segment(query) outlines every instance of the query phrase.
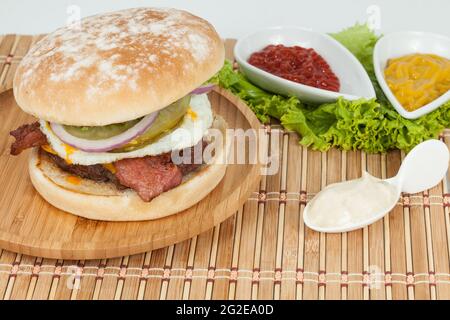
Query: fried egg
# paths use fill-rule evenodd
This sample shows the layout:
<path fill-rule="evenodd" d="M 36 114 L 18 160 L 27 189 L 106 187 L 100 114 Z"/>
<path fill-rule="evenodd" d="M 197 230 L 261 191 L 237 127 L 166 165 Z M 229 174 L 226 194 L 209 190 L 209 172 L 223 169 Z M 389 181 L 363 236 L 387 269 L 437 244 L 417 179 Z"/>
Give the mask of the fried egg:
<path fill-rule="evenodd" d="M 83 165 L 106 164 L 122 159 L 157 155 L 194 146 L 200 141 L 212 124 L 213 120 L 213 116 L 210 102 L 206 94 L 200 95 L 193 95 L 190 104 L 190 109 L 183 118 L 181 123 L 176 129 L 162 137 L 156 141 L 140 149 L 128 152 L 117 153 L 109 152 L 86 152 L 69 146 L 59 139 L 53 132 L 48 124 L 45 120 L 40 120 L 40 126 L 42 131 L 46 136 L 49 143 L 54 152 L 69 163 Z"/>

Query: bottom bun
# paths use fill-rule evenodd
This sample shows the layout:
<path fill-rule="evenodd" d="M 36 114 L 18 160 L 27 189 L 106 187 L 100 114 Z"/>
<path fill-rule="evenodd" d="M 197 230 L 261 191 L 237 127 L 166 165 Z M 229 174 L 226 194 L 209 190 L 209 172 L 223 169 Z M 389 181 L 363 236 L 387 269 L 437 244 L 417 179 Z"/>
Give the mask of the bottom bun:
<path fill-rule="evenodd" d="M 66 182 L 69 175 L 44 157 L 39 156 L 38 148 L 33 148 L 29 161 L 29 171 L 31 180 L 34 186 L 44 199 L 57 208 L 75 215 L 94 220 L 117 221 L 134 221 L 158 219 L 180 212 L 198 203 L 214 189 L 225 175 L 226 163 L 224 156 L 229 152 L 223 152 L 231 146 L 230 141 L 224 141 L 221 148 L 217 148 L 212 163 L 203 166 L 198 170 L 185 177 L 180 185 L 159 195 L 149 202 L 145 202 L 132 190 L 119 191 L 110 183 L 99 183 L 85 179 L 80 179 L 79 183 L 75 184 Z M 221 118 L 216 116 L 213 127 L 221 130 L 225 139 L 226 122 Z"/>

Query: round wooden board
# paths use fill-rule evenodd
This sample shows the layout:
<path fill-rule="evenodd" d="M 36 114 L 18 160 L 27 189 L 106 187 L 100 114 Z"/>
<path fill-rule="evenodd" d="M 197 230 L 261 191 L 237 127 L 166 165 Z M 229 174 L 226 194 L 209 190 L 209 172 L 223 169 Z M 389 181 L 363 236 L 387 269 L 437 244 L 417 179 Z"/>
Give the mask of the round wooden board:
<path fill-rule="evenodd" d="M 30 255 L 59 259 L 100 259 L 134 254 L 159 248 L 182 241 L 210 229 L 235 213 L 256 187 L 260 179 L 260 164 L 228 165 L 225 177 L 209 195 L 196 205 L 178 214 L 157 220 L 138 222 L 109 222 L 89 220 L 66 213 L 48 204 L 33 188 L 27 171 L 28 151 L 18 156 L 9 156 L 9 146 L 13 140 L 9 135 L 9 131 L 16 128 L 20 125 L 35 120 L 17 107 L 11 90 L 0 94 L 0 117 L 2 121 L 0 136 L 0 148 L 1 152 L 0 165 L 0 247 L 8 250 Z M 224 90 L 218 89 L 209 94 L 214 112 L 225 118 L 230 128 L 260 129 L 261 125 L 249 108 L 237 98 Z"/>

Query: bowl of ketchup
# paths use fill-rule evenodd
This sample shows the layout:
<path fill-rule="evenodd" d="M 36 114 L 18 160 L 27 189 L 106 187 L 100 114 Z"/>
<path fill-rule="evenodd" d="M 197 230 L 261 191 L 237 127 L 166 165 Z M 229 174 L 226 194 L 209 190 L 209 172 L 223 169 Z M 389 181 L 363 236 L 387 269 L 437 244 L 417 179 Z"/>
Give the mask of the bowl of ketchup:
<path fill-rule="evenodd" d="M 264 89 L 275 93 L 290 96 L 296 96 L 302 100 L 317 103 L 333 102 L 341 97 L 351 100 L 363 98 L 370 99 L 375 97 L 375 92 L 369 77 L 361 64 L 352 53 L 337 41 L 328 35 L 297 27 L 275 27 L 258 31 L 239 40 L 234 49 L 235 58 L 241 70 L 251 82 Z"/>

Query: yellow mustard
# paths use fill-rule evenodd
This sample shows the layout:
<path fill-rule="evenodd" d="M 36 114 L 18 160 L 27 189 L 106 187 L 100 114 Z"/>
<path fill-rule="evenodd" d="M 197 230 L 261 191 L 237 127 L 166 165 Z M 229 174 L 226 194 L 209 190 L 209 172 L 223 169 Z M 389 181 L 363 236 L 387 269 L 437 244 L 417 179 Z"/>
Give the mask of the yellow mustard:
<path fill-rule="evenodd" d="M 412 54 L 389 60 L 386 68 L 384 72 L 386 81 L 389 87 L 401 105 L 408 111 L 413 111 L 429 103 L 450 90 L 450 60 L 433 54 Z"/>

